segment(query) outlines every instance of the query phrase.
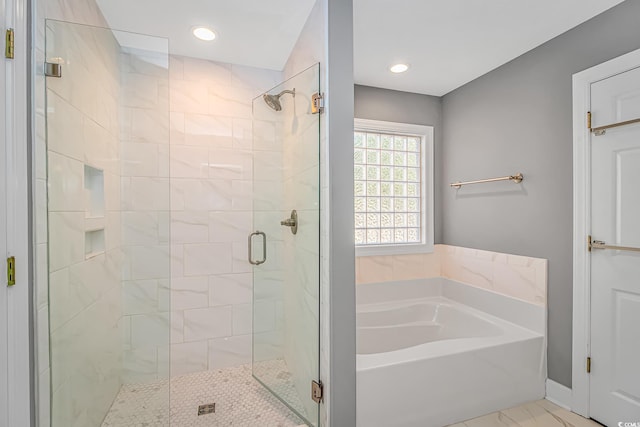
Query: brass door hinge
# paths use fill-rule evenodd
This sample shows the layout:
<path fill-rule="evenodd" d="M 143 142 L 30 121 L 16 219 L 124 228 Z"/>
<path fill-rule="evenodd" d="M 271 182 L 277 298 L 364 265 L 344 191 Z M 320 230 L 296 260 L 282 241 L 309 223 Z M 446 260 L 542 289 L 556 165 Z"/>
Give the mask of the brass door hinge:
<path fill-rule="evenodd" d="M 591 358 L 589 357 L 587 357 L 586 365 L 586 369 L 587 373 L 590 373 L 591 371 Z"/>
<path fill-rule="evenodd" d="M 317 403 L 321 403 L 323 399 L 323 386 L 321 382 L 319 381 L 312 381 L 312 400 L 316 402 Z"/>
<path fill-rule="evenodd" d="M 10 28 L 6 30 L 5 43 L 5 58 L 10 59 L 14 59 L 15 43 L 15 35 L 14 30 Z"/>
<path fill-rule="evenodd" d="M 311 110 L 312 114 L 322 114 L 324 111 L 324 94 L 317 92 L 312 95 L 312 103 Z"/>
<path fill-rule="evenodd" d="M 7 259 L 7 286 L 14 286 L 16 282 L 15 279 L 15 257 L 10 257 L 8 258 Z"/>
<path fill-rule="evenodd" d="M 587 127 L 590 131 L 592 128 L 592 114 L 591 112 L 587 112 Z"/>

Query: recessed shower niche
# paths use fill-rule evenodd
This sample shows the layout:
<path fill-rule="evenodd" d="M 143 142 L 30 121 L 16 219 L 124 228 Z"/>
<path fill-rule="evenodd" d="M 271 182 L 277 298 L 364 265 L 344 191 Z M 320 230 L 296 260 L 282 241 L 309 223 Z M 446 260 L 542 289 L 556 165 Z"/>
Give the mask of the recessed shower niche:
<path fill-rule="evenodd" d="M 85 239 L 84 248 L 85 259 L 91 258 L 105 252 L 105 202 L 104 179 L 104 171 L 84 164 L 85 215 L 84 228 Z"/>
<path fill-rule="evenodd" d="M 104 217 L 105 208 L 104 175 L 104 171 L 85 164 L 84 169 L 85 208 L 85 218 L 93 218 Z"/>

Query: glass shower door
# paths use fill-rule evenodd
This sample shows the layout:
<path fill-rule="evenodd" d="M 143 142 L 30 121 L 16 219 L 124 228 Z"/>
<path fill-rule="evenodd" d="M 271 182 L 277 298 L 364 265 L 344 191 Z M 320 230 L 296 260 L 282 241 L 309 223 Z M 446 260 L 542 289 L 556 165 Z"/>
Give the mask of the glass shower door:
<path fill-rule="evenodd" d="M 169 142 L 168 43 L 166 39 L 114 31 L 109 29 L 49 20 L 46 24 L 46 89 L 46 150 L 35 155 L 46 157 L 47 166 L 46 182 L 35 191 L 46 191 L 48 228 L 48 296 L 52 427 L 86 427 L 138 425 L 169 425 L 169 279 Z"/>
<path fill-rule="evenodd" d="M 253 216 L 254 231 L 249 237 L 249 261 L 253 266 L 253 376 L 270 391 L 310 425 L 318 426 L 319 405 L 312 397 L 312 381 L 319 381 L 319 345 L 320 227 L 320 193 L 319 170 L 320 116 L 313 108 L 313 95 L 319 92 L 319 65 L 317 64 L 253 100 L 254 157 L 253 178 L 254 203 Z"/>

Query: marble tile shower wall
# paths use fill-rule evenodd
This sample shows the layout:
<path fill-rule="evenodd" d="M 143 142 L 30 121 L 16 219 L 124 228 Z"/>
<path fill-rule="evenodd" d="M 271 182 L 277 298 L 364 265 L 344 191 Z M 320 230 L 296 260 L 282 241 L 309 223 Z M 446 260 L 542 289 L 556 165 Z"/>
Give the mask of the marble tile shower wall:
<path fill-rule="evenodd" d="M 47 89 L 47 150 L 49 181 L 48 191 L 49 225 L 49 285 L 52 379 L 52 417 L 54 425 L 75 426 L 99 425 L 119 390 L 122 357 L 120 322 L 121 315 L 120 280 L 123 258 L 120 248 L 120 185 L 118 104 L 119 92 L 119 46 L 110 31 L 74 26 L 51 21 L 46 28 L 50 55 L 65 59 L 63 79 L 49 79 Z"/>
<path fill-rule="evenodd" d="M 252 271 L 247 259 L 247 236 L 252 231 L 254 194 L 253 183 L 252 98 L 281 82 L 282 73 L 177 56 L 172 56 L 170 66 L 170 127 L 171 133 L 170 156 L 171 186 L 171 375 L 177 375 L 249 363 L 251 359 L 252 299 Z M 254 131 L 264 135 L 265 143 L 277 141 L 275 122 L 257 122 Z M 275 328 L 275 310 L 266 309 L 263 324 L 266 329 Z"/>
<path fill-rule="evenodd" d="M 138 383 L 167 378 L 169 374 L 170 314 L 170 240 L 169 129 L 169 67 L 168 54 L 147 52 L 131 49 L 123 49 L 120 58 L 121 105 L 120 109 L 121 173 L 122 214 L 121 221 L 122 249 L 124 256 L 122 280 L 123 383 Z"/>
<path fill-rule="evenodd" d="M 34 138 L 33 161 L 34 197 L 34 236 L 35 240 L 34 257 L 36 290 L 35 288 L 34 302 L 36 309 L 35 330 L 37 345 L 37 371 L 36 382 L 38 387 L 37 406 L 37 426 L 46 427 L 50 426 L 50 390 L 48 293 L 49 273 L 47 252 L 48 240 L 47 199 L 47 164 L 45 90 L 45 78 L 42 72 L 45 60 L 45 19 L 54 19 L 106 27 L 106 22 L 95 1 L 89 0 L 36 0 L 33 11 L 33 22 L 35 23 L 34 58 L 35 71 L 34 76 Z"/>

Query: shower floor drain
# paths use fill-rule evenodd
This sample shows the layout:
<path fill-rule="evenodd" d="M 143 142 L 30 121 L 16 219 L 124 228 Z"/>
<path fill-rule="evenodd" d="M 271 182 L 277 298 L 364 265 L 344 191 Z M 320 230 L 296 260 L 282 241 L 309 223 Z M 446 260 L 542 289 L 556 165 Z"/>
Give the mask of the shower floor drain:
<path fill-rule="evenodd" d="M 209 403 L 211 404 L 200 405 L 198 408 L 198 416 L 214 413 L 215 413 L 215 403 Z"/>

